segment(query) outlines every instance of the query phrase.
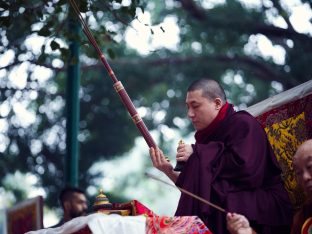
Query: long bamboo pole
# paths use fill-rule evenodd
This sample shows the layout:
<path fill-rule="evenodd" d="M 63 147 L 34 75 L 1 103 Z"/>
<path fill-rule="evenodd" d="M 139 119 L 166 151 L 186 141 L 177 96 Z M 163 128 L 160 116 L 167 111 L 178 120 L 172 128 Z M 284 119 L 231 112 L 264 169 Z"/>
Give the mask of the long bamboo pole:
<path fill-rule="evenodd" d="M 155 143 L 146 126 L 144 122 L 136 110 L 136 109 L 122 84 L 117 78 L 104 55 L 99 47 L 88 26 L 81 14 L 77 5 L 74 0 L 69 0 L 70 4 L 71 4 L 83 27 L 83 31 L 87 37 L 89 41 L 95 49 L 100 59 L 107 71 L 114 84 L 113 86 L 121 99 L 124 105 L 128 111 L 133 121 L 144 138 L 146 142 L 149 147 L 156 147 L 156 143 Z"/>

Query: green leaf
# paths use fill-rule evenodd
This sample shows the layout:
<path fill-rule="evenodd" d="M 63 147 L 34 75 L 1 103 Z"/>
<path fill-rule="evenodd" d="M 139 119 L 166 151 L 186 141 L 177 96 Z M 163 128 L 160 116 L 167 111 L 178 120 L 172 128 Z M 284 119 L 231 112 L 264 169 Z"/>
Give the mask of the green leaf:
<path fill-rule="evenodd" d="M 89 11 L 88 5 L 87 1 L 81 1 L 80 0 L 79 5 L 80 12 L 84 13 Z"/>
<path fill-rule="evenodd" d="M 106 51 L 108 52 L 108 56 L 112 59 L 114 59 L 115 58 L 115 54 L 113 50 L 110 48 Z"/>
<path fill-rule="evenodd" d="M 12 22 L 11 21 L 10 16 L 5 16 L 7 17 L 0 17 L 0 23 L 1 21 L 0 25 L 2 25 L 6 27 L 9 27 L 10 26 Z"/>
<path fill-rule="evenodd" d="M 133 17 L 135 17 L 136 13 L 136 5 L 131 4 L 129 11 L 129 14 Z"/>
<path fill-rule="evenodd" d="M 3 10 L 8 10 L 9 8 L 9 4 L 6 3 L 2 1 L 0 3 L 0 8 L 5 9 Z"/>
<path fill-rule="evenodd" d="M 49 20 L 46 25 L 45 27 L 51 28 L 55 23 L 53 20 Z"/>
<path fill-rule="evenodd" d="M 68 51 L 69 53 L 68 49 L 64 48 L 60 48 L 60 50 L 63 56 L 64 55 L 68 55 Z"/>
<path fill-rule="evenodd" d="M 56 49 L 60 49 L 60 46 L 58 42 L 57 44 L 57 42 L 53 40 L 52 42 L 51 40 L 50 46 L 53 51 L 58 50 Z"/>
<path fill-rule="evenodd" d="M 51 32 L 49 28 L 48 27 L 44 27 L 42 28 L 38 31 L 38 35 L 41 36 L 42 36 L 46 37 L 51 35 Z"/>
<path fill-rule="evenodd" d="M 44 53 L 43 53 L 38 57 L 37 62 L 40 64 L 44 63 L 45 59 L 46 61 L 47 55 Z"/>
<path fill-rule="evenodd" d="M 56 4 L 60 5 L 58 6 L 63 5 L 67 3 L 67 0 L 58 0 L 60 1 Z"/>
<path fill-rule="evenodd" d="M 69 54 L 69 50 L 65 48 L 60 48 L 61 56 L 64 61 L 68 58 Z"/>
<path fill-rule="evenodd" d="M 36 13 L 36 14 L 40 20 L 43 20 L 44 19 L 42 10 L 41 9 L 34 12 Z"/>

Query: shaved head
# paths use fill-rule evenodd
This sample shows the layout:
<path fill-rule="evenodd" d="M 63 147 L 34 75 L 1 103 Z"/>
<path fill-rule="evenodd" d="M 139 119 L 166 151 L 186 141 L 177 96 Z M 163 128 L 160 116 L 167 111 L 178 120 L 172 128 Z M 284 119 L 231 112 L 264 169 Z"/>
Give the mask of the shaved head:
<path fill-rule="evenodd" d="M 299 146 L 295 154 L 294 159 L 296 159 L 300 157 L 303 157 L 304 155 L 311 154 L 312 156 L 312 139 L 309 139 Z"/>
<path fill-rule="evenodd" d="M 194 81 L 191 85 L 190 85 L 187 91 L 189 92 L 198 90 L 202 90 L 202 95 L 210 100 L 214 100 L 216 98 L 220 98 L 224 104 L 226 101 L 226 96 L 224 90 L 221 86 L 217 81 L 210 79 L 205 78 Z"/>

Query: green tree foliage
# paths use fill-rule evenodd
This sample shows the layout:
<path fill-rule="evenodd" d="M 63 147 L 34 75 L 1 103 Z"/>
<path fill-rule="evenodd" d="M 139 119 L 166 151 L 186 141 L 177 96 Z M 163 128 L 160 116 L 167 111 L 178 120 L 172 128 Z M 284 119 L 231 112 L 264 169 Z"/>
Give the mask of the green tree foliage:
<path fill-rule="evenodd" d="M 1 69 L 1 101 L 2 105 L 1 118 L 4 128 L 1 133 L 2 143 L 2 149 L 0 160 L 2 179 L 7 174 L 16 171 L 35 173 L 41 180 L 41 184 L 48 193 L 47 204 L 57 205 L 56 196 L 64 184 L 65 128 L 66 124 L 64 108 L 65 103 L 66 66 L 68 54 L 68 39 L 73 36 L 68 23 L 68 14 L 71 9 L 67 1 L 2 1 L 0 6 L 3 10 L 1 14 L 1 40 L 0 49 L 5 58 L 4 65 Z M 87 68 L 89 64 L 97 62 L 95 52 L 85 37 L 78 38 L 83 46 L 85 57 L 88 62 L 82 62 L 85 68 L 82 74 L 83 78 L 81 82 L 81 112 L 80 133 L 78 138 L 81 143 L 80 154 L 80 185 L 85 188 L 92 177 L 87 171 L 95 161 L 110 158 L 128 151 L 132 146 L 135 138 L 138 134 L 133 125 L 127 123 L 131 120 L 118 99 L 112 85 L 103 68 L 94 71 Z M 117 33 L 122 33 L 134 17 L 136 8 L 140 6 L 138 2 L 134 1 L 127 5 L 120 4 L 121 1 L 101 1 L 97 2 L 79 1 L 79 8 L 82 13 L 88 12 L 86 21 L 93 19 L 92 30 L 100 32 L 94 35 L 104 52 L 114 56 L 113 47 L 117 45 L 112 37 Z M 39 51 L 35 51 L 27 43 L 33 36 L 45 40 Z M 30 120 L 25 116 L 18 116 L 16 107 L 19 103 L 35 118 Z M 26 76 L 14 77 L 15 68 L 27 65 Z M 40 79 L 46 68 L 54 72 L 53 77 L 45 82 Z M 107 29 L 107 24 L 115 25 L 111 30 Z M 26 198 L 24 193 L 24 197 L 19 194 L 18 199 Z M 37 68 L 42 68 L 36 76 Z"/>
<path fill-rule="evenodd" d="M 205 0 L 127 1 L 114 0 L 102 1 L 89 1 L 81 0 L 78 6 L 104 54 L 108 56 L 110 63 L 118 78 L 122 81 L 135 105 L 146 110 L 144 121 L 150 129 L 159 129 L 164 125 L 178 129 L 185 135 L 191 130 L 191 126 L 179 124 L 185 116 L 184 97 L 185 89 L 192 80 L 202 77 L 210 77 L 219 79 L 226 89 L 230 101 L 237 105 L 242 104 L 246 106 L 253 104 L 281 91 L 292 87 L 311 79 L 312 45 L 311 34 L 297 31 L 290 20 L 291 12 L 284 1 L 270 0 L 252 6 L 237 0 L 227 0 L 214 5 Z M 2 143 L 0 159 L 1 177 L 18 170 L 22 172 L 32 172 L 40 177 L 42 185 L 49 194 L 47 202 L 52 205 L 56 204 L 55 195 L 63 185 L 63 165 L 65 153 L 65 129 L 66 121 L 64 116 L 66 68 L 68 53 L 68 39 L 72 37 L 68 23 L 69 3 L 63 0 L 27 1 L 1 1 L 0 54 L 10 57 L 10 61 L 0 68 L 1 109 L 0 116 L 3 126 L 0 135 Z M 129 151 L 133 145 L 134 140 L 139 134 L 112 87 L 112 83 L 108 76 L 95 51 L 83 34 L 79 39 L 81 43 L 81 93 L 80 134 L 80 185 L 86 188 L 97 175 L 91 175 L 88 170 L 97 161 L 114 157 Z M 167 17 L 173 17 L 178 24 L 180 41 L 175 50 L 157 48 L 144 56 L 127 47 L 124 38 L 124 33 L 134 20 L 142 23 L 137 15 L 141 12 L 150 12 L 153 21 L 145 26 L 150 29 L 150 36 L 169 31 L 162 23 Z M 285 53 L 284 60 L 278 63 L 271 57 L 262 56 L 255 44 L 258 36 L 264 37 Z M 25 77 L 18 77 L 24 85 L 16 85 L 10 77 L 20 66 L 26 66 Z M 36 117 L 29 122 L 18 116 L 18 103 Z M 30 38 L 37 36 L 44 41 L 39 51 L 32 50 L 29 44 Z M 38 67 L 52 72 L 52 78 L 43 81 L 38 78 Z M 311 10 L 311 2 L 302 0 L 300 3 Z M 277 20 L 283 22 L 284 27 L 275 26 Z M 155 118 L 162 113 L 163 118 Z"/>

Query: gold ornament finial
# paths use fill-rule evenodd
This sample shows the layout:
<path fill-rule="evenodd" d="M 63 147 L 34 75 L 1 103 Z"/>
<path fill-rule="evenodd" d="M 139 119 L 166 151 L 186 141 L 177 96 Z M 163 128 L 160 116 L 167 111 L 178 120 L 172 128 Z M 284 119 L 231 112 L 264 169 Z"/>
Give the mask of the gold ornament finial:
<path fill-rule="evenodd" d="M 100 209 L 111 208 L 112 206 L 112 205 L 109 201 L 107 197 L 104 193 L 103 189 L 100 189 L 99 191 L 99 195 L 97 196 L 93 205 L 93 208 L 95 211 Z"/>
<path fill-rule="evenodd" d="M 105 196 L 106 197 L 104 193 L 103 189 L 99 189 L 99 195 L 97 196 L 102 196 L 100 197 Z"/>

